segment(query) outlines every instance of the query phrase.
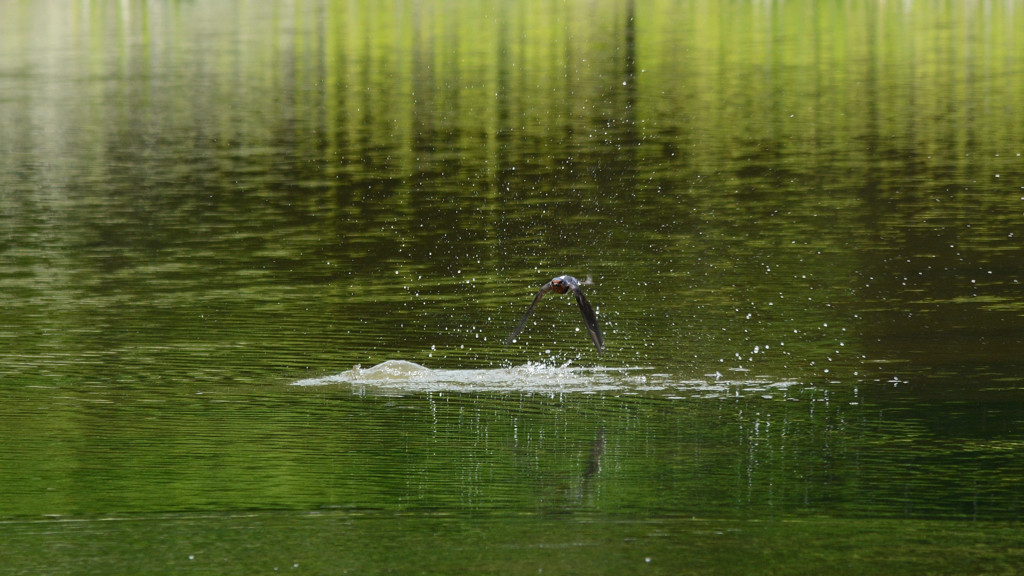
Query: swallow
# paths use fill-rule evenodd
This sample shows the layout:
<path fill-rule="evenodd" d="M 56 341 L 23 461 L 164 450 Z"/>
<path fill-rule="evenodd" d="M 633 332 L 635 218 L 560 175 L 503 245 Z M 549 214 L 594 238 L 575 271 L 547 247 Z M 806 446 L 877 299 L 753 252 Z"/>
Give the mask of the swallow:
<path fill-rule="evenodd" d="M 593 284 L 590 276 L 583 283 L 571 276 L 564 275 L 553 279 L 540 288 L 519 324 L 506 340 L 506 345 L 514 342 L 517 336 L 522 332 L 529 317 L 534 308 L 544 295 L 552 291 L 558 294 L 564 294 L 571 290 L 581 311 L 584 321 L 591 338 L 599 353 L 603 350 L 604 343 L 603 336 L 598 324 L 595 313 L 591 305 L 584 295 L 580 287 Z"/>

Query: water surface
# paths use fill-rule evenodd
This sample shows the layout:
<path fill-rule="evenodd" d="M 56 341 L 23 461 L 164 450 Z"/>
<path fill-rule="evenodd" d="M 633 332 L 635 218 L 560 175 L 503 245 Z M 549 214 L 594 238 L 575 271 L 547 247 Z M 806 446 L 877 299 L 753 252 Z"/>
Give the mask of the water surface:
<path fill-rule="evenodd" d="M 624 1 L 592 3 L 104 3 L 10 2 L 0 7 L 0 424 L 0 573 L 523 572 L 668 573 L 1016 573 L 1023 565 L 1017 533 L 1024 492 L 1022 371 L 1024 235 L 1024 47 L 1021 3 L 688 3 Z M 587 290 L 607 340 L 604 354 L 594 352 L 572 297 L 546 297 L 514 345 L 503 344 L 540 285 L 561 274 L 595 278 Z"/>

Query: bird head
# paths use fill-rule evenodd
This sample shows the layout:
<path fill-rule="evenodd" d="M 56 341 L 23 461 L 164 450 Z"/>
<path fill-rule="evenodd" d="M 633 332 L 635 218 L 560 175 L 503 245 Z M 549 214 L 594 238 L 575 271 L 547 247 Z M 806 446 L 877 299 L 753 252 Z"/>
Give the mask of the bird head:
<path fill-rule="evenodd" d="M 571 287 L 570 283 L 566 280 L 565 276 L 552 279 L 550 283 L 553 291 L 559 294 L 565 294 Z"/>

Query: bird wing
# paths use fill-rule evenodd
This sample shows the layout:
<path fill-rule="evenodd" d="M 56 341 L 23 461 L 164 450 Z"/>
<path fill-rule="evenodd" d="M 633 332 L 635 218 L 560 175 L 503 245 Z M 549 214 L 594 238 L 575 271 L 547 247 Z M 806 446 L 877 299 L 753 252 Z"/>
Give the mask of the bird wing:
<path fill-rule="evenodd" d="M 604 344 L 603 336 L 599 327 L 593 308 L 580 289 L 578 287 L 574 289 L 574 294 L 582 314 L 586 326 L 591 338 L 595 345 L 598 352 L 602 351 Z"/>
<path fill-rule="evenodd" d="M 505 344 L 511 344 L 522 331 L 532 311 L 542 297 L 553 289 L 552 283 L 548 282 L 543 286 L 540 289 L 518 325 L 506 340 Z"/>

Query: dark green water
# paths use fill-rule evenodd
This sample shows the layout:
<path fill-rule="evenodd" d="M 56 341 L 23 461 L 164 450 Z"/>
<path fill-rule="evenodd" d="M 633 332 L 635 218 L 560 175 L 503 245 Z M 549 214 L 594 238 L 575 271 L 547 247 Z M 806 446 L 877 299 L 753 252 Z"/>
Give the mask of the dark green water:
<path fill-rule="evenodd" d="M 325 2 L 2 3 L 0 12 L 0 574 L 289 573 L 1015 574 L 1024 569 L 1019 519 L 1024 511 L 1024 292 L 1024 6 L 1019 2 L 944 3 L 808 2 Z M 571 297 L 545 297 L 518 343 L 502 344 L 541 284 L 562 273 L 595 279 L 587 291 L 605 333 L 606 351 L 596 355 Z M 390 360 L 417 362 L 434 372 L 367 382 L 346 371 Z"/>

